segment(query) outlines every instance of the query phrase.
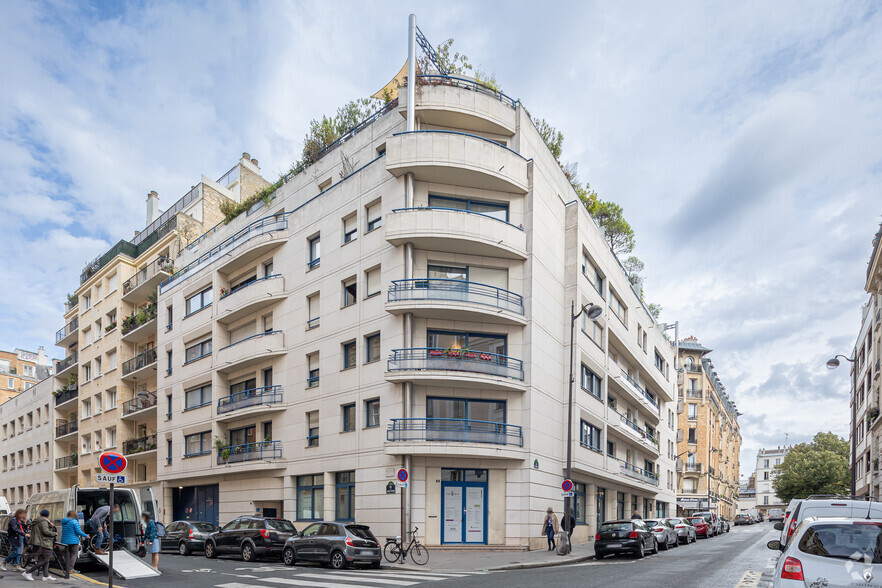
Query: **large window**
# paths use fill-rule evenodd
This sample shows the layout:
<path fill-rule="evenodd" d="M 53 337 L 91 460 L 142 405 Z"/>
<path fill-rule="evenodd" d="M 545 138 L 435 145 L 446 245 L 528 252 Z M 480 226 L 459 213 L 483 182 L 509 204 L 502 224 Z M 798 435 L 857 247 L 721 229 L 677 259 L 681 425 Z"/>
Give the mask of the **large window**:
<path fill-rule="evenodd" d="M 211 355 L 212 351 L 212 339 L 208 339 L 190 346 L 185 349 L 185 364 L 192 362 L 205 357 Z"/>
<path fill-rule="evenodd" d="M 230 385 L 230 395 L 238 394 L 244 392 L 248 390 L 254 390 L 256 387 L 256 378 L 252 378 Z"/>
<path fill-rule="evenodd" d="M 317 475 L 299 476 L 297 479 L 297 520 L 301 521 L 312 520 L 323 520 L 324 488 L 323 477 L 322 473 Z"/>
<path fill-rule="evenodd" d="M 209 287 L 194 295 L 186 299 L 186 315 L 192 314 L 212 304 L 212 290 L 210 286 Z"/>
<path fill-rule="evenodd" d="M 427 397 L 426 416 L 430 419 L 463 419 L 499 423 L 506 423 L 506 406 L 505 401 Z"/>
<path fill-rule="evenodd" d="M 185 436 L 185 453 L 184 457 L 190 457 L 207 454 L 211 453 L 212 448 L 210 431 L 199 433 Z"/>
<path fill-rule="evenodd" d="M 593 395 L 598 399 L 602 400 L 601 379 L 583 363 L 581 366 L 581 387 L 587 392 Z"/>
<path fill-rule="evenodd" d="M 466 349 L 491 353 L 506 356 L 506 336 L 461 332 L 433 331 L 427 331 L 427 347 L 445 349 Z"/>
<path fill-rule="evenodd" d="M 698 404 L 687 404 L 688 420 L 697 420 L 697 412 Z"/>
<path fill-rule="evenodd" d="M 601 430 L 597 427 L 583 420 L 581 420 L 581 426 L 580 441 L 581 445 L 594 451 L 601 453 Z"/>
<path fill-rule="evenodd" d="M 574 508 L 574 517 L 577 524 L 587 524 L 586 515 L 586 485 L 583 483 L 575 482 L 574 487 L 574 500 L 573 504 Z"/>
<path fill-rule="evenodd" d="M 503 221 L 508 222 L 508 204 L 466 199 L 449 198 L 429 194 L 429 207 L 444 208 L 461 210 L 465 210 L 470 212 L 483 214 Z"/>
<path fill-rule="evenodd" d="M 253 425 L 231 430 L 229 433 L 230 437 L 230 446 L 236 446 L 255 443 L 256 439 L 256 426 Z"/>
<path fill-rule="evenodd" d="M 341 521 L 349 521 L 354 520 L 355 477 L 355 471 L 353 471 L 335 473 L 335 512 L 336 520 Z"/>

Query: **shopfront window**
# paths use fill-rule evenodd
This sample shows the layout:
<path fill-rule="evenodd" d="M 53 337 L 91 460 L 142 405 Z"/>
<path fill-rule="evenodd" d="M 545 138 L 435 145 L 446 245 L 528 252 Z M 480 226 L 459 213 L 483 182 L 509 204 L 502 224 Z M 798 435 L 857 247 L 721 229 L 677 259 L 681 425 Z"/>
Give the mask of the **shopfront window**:
<path fill-rule="evenodd" d="M 324 485 L 323 474 L 318 475 L 300 476 L 297 479 L 297 520 L 301 521 L 312 520 L 323 520 Z"/>
<path fill-rule="evenodd" d="M 586 524 L 586 484 L 576 482 L 574 490 L 575 493 L 574 498 L 574 516 L 577 524 Z"/>
<path fill-rule="evenodd" d="M 354 471 L 340 472 L 335 474 L 335 502 L 336 520 L 341 521 L 349 521 L 354 520 L 355 475 Z"/>

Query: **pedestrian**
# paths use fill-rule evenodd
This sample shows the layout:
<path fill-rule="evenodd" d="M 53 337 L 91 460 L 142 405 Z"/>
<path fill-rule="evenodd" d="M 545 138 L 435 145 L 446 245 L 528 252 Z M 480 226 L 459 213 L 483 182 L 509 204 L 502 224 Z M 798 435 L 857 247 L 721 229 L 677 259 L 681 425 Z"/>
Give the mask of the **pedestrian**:
<path fill-rule="evenodd" d="M 95 510 L 90 520 L 93 532 L 97 535 L 97 539 L 95 553 L 99 555 L 106 555 L 106 551 L 101 548 L 104 544 L 104 540 L 109 537 L 107 530 L 107 521 L 111 513 L 111 507 L 108 505 L 104 505 Z M 114 504 L 112 510 L 114 514 L 119 512 L 120 508 L 118 504 Z"/>
<path fill-rule="evenodd" d="M 565 513 L 561 521 L 561 527 L 567 532 L 569 540 L 571 539 L 575 526 L 576 522 L 574 517 L 572 513 Z"/>
<path fill-rule="evenodd" d="M 11 564 L 14 571 L 24 571 L 21 562 L 24 550 L 24 545 L 25 539 L 30 537 L 25 525 L 26 513 L 26 509 L 18 509 L 8 523 L 7 530 L 7 539 L 11 546 L 11 550 L 7 557 L 0 564 L 0 570 L 7 571 L 6 564 Z"/>
<path fill-rule="evenodd" d="M 51 558 L 53 554 L 54 540 L 57 534 L 55 526 L 48 518 L 50 514 L 48 510 L 42 509 L 37 520 L 33 522 L 31 527 L 30 552 L 35 560 L 33 565 L 22 574 L 27 581 L 34 581 L 33 573 L 42 569 L 43 581 L 55 581 L 54 577 L 50 576 L 49 569 Z"/>
<path fill-rule="evenodd" d="M 82 531 L 76 511 L 72 510 L 68 512 L 66 517 L 61 519 L 62 529 L 62 535 L 59 544 L 62 549 L 63 561 L 67 577 L 76 572 L 74 568 L 77 561 L 80 545 L 81 538 L 88 539 L 88 535 Z"/>
<path fill-rule="evenodd" d="M 543 521 L 543 533 L 546 535 L 548 543 L 548 551 L 552 551 L 555 549 L 556 545 L 554 537 L 559 531 L 559 524 L 557 516 L 554 513 L 553 509 L 549 506 Z"/>
<path fill-rule="evenodd" d="M 635 509 L 631 517 L 631 520 L 640 519 L 642 519 L 642 517 L 636 509 Z"/>
<path fill-rule="evenodd" d="M 144 528 L 145 544 L 147 553 L 151 554 L 152 567 L 158 570 L 159 557 L 161 545 L 161 540 L 157 533 L 157 529 L 156 524 L 153 520 L 152 515 L 148 512 L 143 512 L 142 519 L 144 523 Z"/>

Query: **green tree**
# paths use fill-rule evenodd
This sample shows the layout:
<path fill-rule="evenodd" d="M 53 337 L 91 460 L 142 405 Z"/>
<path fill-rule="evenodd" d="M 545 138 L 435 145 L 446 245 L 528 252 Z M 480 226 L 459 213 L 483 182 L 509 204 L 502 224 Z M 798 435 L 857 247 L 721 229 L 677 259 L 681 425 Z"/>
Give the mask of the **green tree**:
<path fill-rule="evenodd" d="M 777 475 L 772 485 L 777 496 L 786 503 L 795 498 L 803 498 L 812 494 L 849 494 L 851 479 L 849 464 L 849 442 L 830 432 L 818 432 L 810 443 L 803 443 L 793 446 L 780 465 L 775 468 Z"/>
<path fill-rule="evenodd" d="M 643 277 L 641 274 L 645 267 L 644 263 L 635 256 L 631 255 L 622 264 L 632 286 L 641 286 L 643 282 Z"/>
<path fill-rule="evenodd" d="M 613 252 L 618 256 L 632 252 L 635 246 L 635 235 L 633 229 L 624 217 L 623 208 L 614 202 L 601 200 L 587 183 L 585 188 L 577 189 L 579 196 L 589 213 L 604 230 L 604 237 Z"/>
<path fill-rule="evenodd" d="M 563 134 L 544 119 L 535 119 L 534 117 L 533 121 L 540 135 L 543 139 L 554 157 L 559 161 L 562 153 Z"/>

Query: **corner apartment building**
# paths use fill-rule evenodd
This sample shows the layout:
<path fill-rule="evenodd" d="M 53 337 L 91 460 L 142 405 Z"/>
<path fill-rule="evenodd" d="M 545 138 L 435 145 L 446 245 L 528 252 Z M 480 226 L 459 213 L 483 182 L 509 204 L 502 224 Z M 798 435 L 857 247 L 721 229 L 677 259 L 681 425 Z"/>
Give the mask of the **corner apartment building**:
<path fill-rule="evenodd" d="M 428 544 L 539 546 L 538 527 L 547 506 L 563 511 L 560 487 L 565 470 L 570 311 L 594 303 L 604 310 L 597 320 L 579 317 L 575 341 L 575 402 L 573 410 L 573 472 L 577 540 L 590 539 L 600 521 L 640 511 L 646 516 L 672 514 L 675 500 L 673 348 L 632 289 L 626 275 L 519 102 L 479 85 L 437 75 L 416 87 L 414 130 L 406 131 L 406 93 L 326 149 L 319 160 L 300 174 L 289 176 L 267 205 L 261 203 L 186 247 L 176 261 L 176 271 L 159 287 L 159 361 L 158 478 L 165 486 L 166 519 L 201 519 L 224 523 L 243 513 L 283 516 L 304 524 L 313 520 L 354 520 L 371 525 L 378 536 L 399 534 L 401 497 L 392 483 L 397 467 L 408 466 L 407 518 Z"/>
<path fill-rule="evenodd" d="M 777 473 L 774 468 L 781 464 L 789 451 L 789 446 L 779 447 L 771 449 L 760 449 L 758 453 L 755 473 L 756 499 L 756 508 L 767 514 L 770 508 L 784 508 L 788 506 L 775 494 L 773 483 Z"/>
<path fill-rule="evenodd" d="M 678 395 L 684 404 L 685 418 L 680 414 L 677 453 L 682 458 L 678 460 L 678 505 L 684 513 L 708 510 L 714 511 L 731 521 L 737 512 L 740 472 L 739 458 L 742 440 L 738 420 L 739 412 L 723 386 L 708 355 L 712 350 L 705 347 L 693 336 L 678 342 L 682 376 Z"/>
<path fill-rule="evenodd" d="M 54 411 L 55 484 L 58 489 L 78 484 L 94 486 L 94 474 L 99 472 L 97 457 L 103 450 L 115 449 L 129 458 L 128 475 L 134 484 L 150 483 L 156 480 L 157 324 L 156 288 L 163 279 L 173 274 L 180 250 L 208 229 L 222 221 L 221 204 L 229 200 L 237 202 L 267 184 L 260 175 L 256 160 L 245 153 L 238 163 L 216 182 L 205 176 L 164 212 L 160 211 L 158 193 L 150 191 L 146 204 L 146 228 L 123 240 L 85 266 L 75 293 L 66 304 L 64 318 L 66 325 L 56 333 L 56 344 L 66 350 L 66 358 L 57 363 Z"/>
<path fill-rule="evenodd" d="M 31 494 L 52 489 L 53 477 L 53 463 L 52 420 L 53 416 L 52 397 L 54 379 L 49 377 L 28 388 L 0 405 L 0 495 L 7 499 L 13 509 L 23 507 Z"/>
<path fill-rule="evenodd" d="M 861 332 L 863 338 L 858 337 L 853 356 L 857 361 L 850 367 L 858 373 L 852 373 L 852 398 L 853 408 L 852 437 L 859 428 L 865 429 L 863 434 L 866 438 L 866 453 L 853 452 L 854 462 L 852 466 L 854 473 L 860 471 L 871 474 L 868 481 L 864 475 L 864 483 L 869 486 L 867 492 L 876 498 L 882 495 L 882 473 L 879 466 L 879 457 L 882 453 L 882 430 L 879 415 L 882 404 L 882 248 L 879 243 L 882 238 L 882 223 L 873 240 L 873 250 L 868 265 L 865 289 L 869 295 L 868 308 L 863 317 Z M 866 407 L 860 406 L 861 394 L 865 397 Z M 863 484 L 857 483 L 855 490 L 857 493 Z M 861 470 L 857 469 L 860 462 Z"/>
<path fill-rule="evenodd" d="M 51 375 L 53 368 L 52 361 L 46 355 L 42 345 L 37 352 L 29 351 L 17 348 L 11 352 L 0 350 L 0 405 L 21 392 L 30 388 Z"/>

